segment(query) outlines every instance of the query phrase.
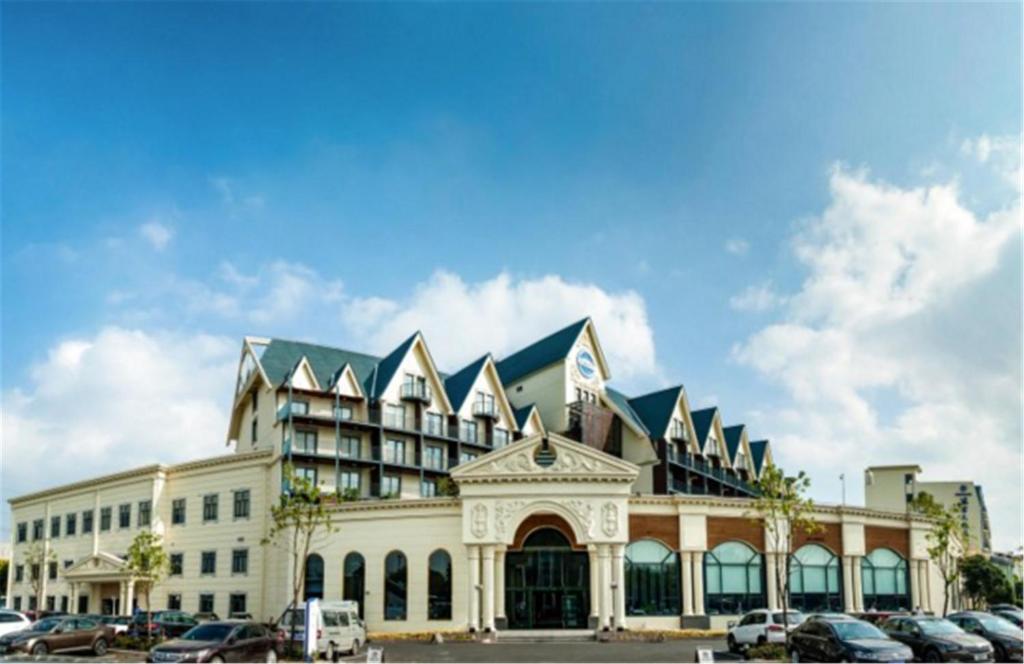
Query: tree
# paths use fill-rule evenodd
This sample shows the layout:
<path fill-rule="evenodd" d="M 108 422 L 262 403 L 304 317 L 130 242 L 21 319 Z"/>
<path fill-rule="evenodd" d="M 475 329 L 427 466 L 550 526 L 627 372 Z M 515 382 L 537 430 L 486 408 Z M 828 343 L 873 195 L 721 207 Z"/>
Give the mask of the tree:
<path fill-rule="evenodd" d="M 167 554 L 163 548 L 160 536 L 147 529 L 135 536 L 127 552 L 127 567 L 131 575 L 143 584 L 147 615 L 147 639 L 151 638 L 150 628 L 152 611 L 151 590 L 163 578 L 167 571 L 169 563 Z"/>
<path fill-rule="evenodd" d="M 43 575 L 48 573 L 48 564 L 56 561 L 56 555 L 54 551 L 48 549 L 38 542 L 33 542 L 25 552 L 24 563 L 29 573 L 30 583 L 36 602 L 36 610 L 41 610 L 43 606 Z"/>
<path fill-rule="evenodd" d="M 760 494 L 755 498 L 753 508 L 755 515 L 754 521 L 763 526 L 769 550 L 783 554 L 782 564 L 774 566 L 776 586 L 781 595 L 783 624 L 788 625 L 788 608 L 790 584 L 790 565 L 793 548 L 794 535 L 801 532 L 810 536 L 823 528 L 809 516 L 814 510 L 814 502 L 805 496 L 811 481 L 802 470 L 796 477 L 786 477 L 779 468 L 768 465 L 758 483 Z M 787 652 L 789 640 L 788 628 L 785 634 Z"/>
<path fill-rule="evenodd" d="M 278 504 L 271 507 L 271 524 L 267 537 L 263 539 L 263 544 L 287 545 L 288 551 L 292 559 L 292 608 L 298 608 L 305 580 L 307 560 L 316 535 L 335 531 L 324 496 L 317 485 L 305 477 L 296 474 L 291 464 L 284 464 L 285 487 L 280 496 Z M 289 640 L 289 645 L 294 641 L 296 612 L 292 610 Z"/>
<path fill-rule="evenodd" d="M 964 592 L 971 599 L 973 608 L 983 608 L 993 604 L 1008 602 L 1013 602 L 1013 587 L 1006 575 L 1000 568 L 982 555 L 971 555 L 960 561 L 959 566 L 963 581 Z"/>
<path fill-rule="evenodd" d="M 7 589 L 7 584 L 10 565 L 10 561 L 6 559 L 0 559 L 0 589 Z"/>
<path fill-rule="evenodd" d="M 960 578 L 959 552 L 966 539 L 957 513 L 937 502 L 932 495 L 926 492 L 920 492 L 909 504 L 910 510 L 928 518 L 933 524 L 927 535 L 929 557 L 938 569 L 944 585 L 943 617 L 948 614 L 950 591 Z"/>

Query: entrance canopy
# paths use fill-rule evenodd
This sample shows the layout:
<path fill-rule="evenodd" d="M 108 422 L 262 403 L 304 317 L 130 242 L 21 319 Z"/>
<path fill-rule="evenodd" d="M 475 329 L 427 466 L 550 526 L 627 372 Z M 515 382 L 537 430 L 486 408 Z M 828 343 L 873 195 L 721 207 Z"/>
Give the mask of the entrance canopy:
<path fill-rule="evenodd" d="M 62 572 L 68 583 L 100 583 L 130 581 L 132 577 L 125 560 L 113 554 L 105 552 L 100 552 L 87 556 Z"/>

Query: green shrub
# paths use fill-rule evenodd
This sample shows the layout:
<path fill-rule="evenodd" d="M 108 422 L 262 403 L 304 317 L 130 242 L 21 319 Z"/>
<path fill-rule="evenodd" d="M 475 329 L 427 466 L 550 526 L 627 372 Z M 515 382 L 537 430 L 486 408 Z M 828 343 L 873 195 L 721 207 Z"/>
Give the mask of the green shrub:
<path fill-rule="evenodd" d="M 748 660 L 763 661 L 786 661 L 787 657 L 784 645 L 770 643 L 752 647 L 745 653 Z"/>

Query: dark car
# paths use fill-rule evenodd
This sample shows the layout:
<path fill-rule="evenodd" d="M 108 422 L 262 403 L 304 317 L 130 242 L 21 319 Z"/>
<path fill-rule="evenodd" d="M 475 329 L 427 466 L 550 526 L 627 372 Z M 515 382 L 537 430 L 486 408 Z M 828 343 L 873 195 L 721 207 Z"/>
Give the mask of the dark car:
<path fill-rule="evenodd" d="M 890 619 L 896 617 L 909 616 L 910 614 L 905 611 L 869 611 L 867 612 L 853 613 L 852 616 L 856 618 L 870 623 L 877 626 L 880 626 Z"/>
<path fill-rule="evenodd" d="M 1004 610 L 993 610 L 992 613 L 1006 620 L 1020 628 L 1024 627 L 1024 616 L 1019 612 Z"/>
<path fill-rule="evenodd" d="M 74 616 L 45 617 L 24 630 L 11 633 L 0 637 L 0 654 L 26 653 L 37 656 L 46 656 L 52 653 L 80 650 L 90 650 L 99 657 L 106 655 L 109 645 L 106 627 L 91 618 Z"/>
<path fill-rule="evenodd" d="M 1005 619 L 989 613 L 970 611 L 964 611 L 946 617 L 966 632 L 980 636 L 988 640 L 993 645 L 995 660 L 999 662 L 1024 662 L 1024 633 L 1021 629 Z"/>
<path fill-rule="evenodd" d="M 789 637 L 788 654 L 793 662 L 805 661 L 900 662 L 910 661 L 914 654 L 909 647 L 894 640 L 870 623 L 841 615 L 830 615 L 826 617 L 812 617 L 793 630 Z"/>
<path fill-rule="evenodd" d="M 170 638 L 180 636 L 198 624 L 197 620 L 189 614 L 181 611 L 171 610 L 162 610 L 149 613 L 141 612 L 134 616 L 128 630 L 130 635 L 143 637 L 148 634 L 160 638 Z M 150 620 L 147 629 L 147 618 Z"/>
<path fill-rule="evenodd" d="M 982 637 L 964 632 L 960 627 L 943 618 L 924 616 L 911 616 L 891 619 L 884 624 L 884 631 L 891 637 L 911 647 L 916 658 L 929 662 L 985 662 L 992 661 L 993 649 L 990 643 Z"/>
<path fill-rule="evenodd" d="M 280 655 L 280 644 L 276 635 L 264 625 L 249 621 L 219 621 L 200 624 L 187 632 L 181 638 L 166 642 L 151 649 L 146 662 L 277 662 Z"/>

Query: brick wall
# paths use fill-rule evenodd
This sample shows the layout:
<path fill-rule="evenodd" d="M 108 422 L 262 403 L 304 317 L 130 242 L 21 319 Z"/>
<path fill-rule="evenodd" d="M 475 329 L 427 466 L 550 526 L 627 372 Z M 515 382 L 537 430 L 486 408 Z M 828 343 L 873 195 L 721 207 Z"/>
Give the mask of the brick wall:
<path fill-rule="evenodd" d="M 762 526 L 750 519 L 744 518 L 707 517 L 707 545 L 709 550 L 722 543 L 733 540 L 741 540 L 760 552 L 764 551 L 764 535 Z"/>
<path fill-rule="evenodd" d="M 679 517 L 675 515 L 631 515 L 629 517 L 629 538 L 630 542 L 646 538 L 658 540 L 673 550 L 678 550 L 680 541 L 679 524 Z"/>
<path fill-rule="evenodd" d="M 865 526 L 864 530 L 866 554 L 870 554 L 875 549 L 884 547 L 889 548 L 897 552 L 905 558 L 909 558 L 909 530 L 905 528 L 893 528 L 874 526 Z"/>
<path fill-rule="evenodd" d="M 811 543 L 822 545 L 830 549 L 836 555 L 841 556 L 843 551 L 842 542 L 842 530 L 840 524 L 818 524 L 824 529 L 813 534 L 809 535 L 801 531 L 794 533 L 793 548 L 793 552 L 806 544 Z"/>

